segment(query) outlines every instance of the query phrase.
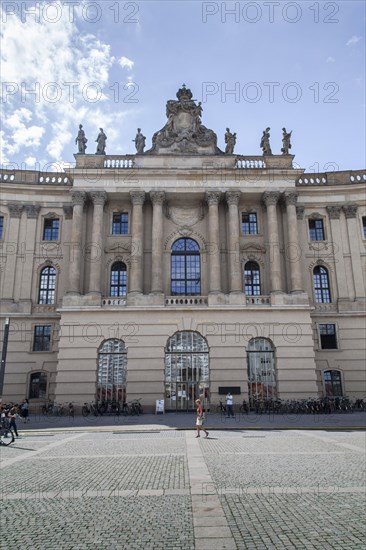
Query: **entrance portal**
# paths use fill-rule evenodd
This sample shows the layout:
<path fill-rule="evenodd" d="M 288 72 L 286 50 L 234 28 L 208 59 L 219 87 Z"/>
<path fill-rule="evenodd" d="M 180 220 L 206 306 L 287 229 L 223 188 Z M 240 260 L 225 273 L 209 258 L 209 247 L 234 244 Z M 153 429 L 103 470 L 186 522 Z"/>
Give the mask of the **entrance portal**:
<path fill-rule="evenodd" d="M 204 406 L 207 406 L 209 402 L 209 352 L 206 340 L 198 333 L 191 331 L 181 331 L 169 338 L 165 352 L 165 405 L 167 410 L 186 411 L 195 409 L 195 400 L 199 398 L 204 401 Z"/>
<path fill-rule="evenodd" d="M 275 356 L 271 342 L 263 338 L 255 338 L 249 341 L 247 352 L 248 358 L 248 390 L 250 403 L 252 407 L 256 401 L 260 401 L 271 398 L 276 398 L 277 394 L 276 387 Z"/>

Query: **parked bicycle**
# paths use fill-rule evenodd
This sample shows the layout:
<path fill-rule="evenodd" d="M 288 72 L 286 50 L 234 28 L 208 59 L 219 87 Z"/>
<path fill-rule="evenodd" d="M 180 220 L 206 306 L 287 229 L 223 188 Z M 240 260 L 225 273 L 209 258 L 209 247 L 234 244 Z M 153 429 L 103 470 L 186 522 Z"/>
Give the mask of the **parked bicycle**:
<path fill-rule="evenodd" d="M 0 424 L 0 445 L 7 446 L 14 442 L 15 439 L 13 431 L 10 429 L 9 424 L 9 420 L 5 415 L 4 417 L 2 413 Z"/>
<path fill-rule="evenodd" d="M 64 406 L 55 402 L 50 402 L 43 405 L 41 411 L 44 416 L 65 416 L 66 412 L 66 410 Z"/>
<path fill-rule="evenodd" d="M 222 400 L 221 399 L 219 405 L 216 406 L 216 412 L 224 414 L 227 412 L 227 409 Z"/>
<path fill-rule="evenodd" d="M 93 403 L 87 404 L 89 403 L 84 403 L 81 410 L 82 414 L 82 416 L 86 417 L 90 415 L 91 414 L 95 416 L 102 415 L 103 413 L 101 412 L 97 403 L 91 402 Z"/>

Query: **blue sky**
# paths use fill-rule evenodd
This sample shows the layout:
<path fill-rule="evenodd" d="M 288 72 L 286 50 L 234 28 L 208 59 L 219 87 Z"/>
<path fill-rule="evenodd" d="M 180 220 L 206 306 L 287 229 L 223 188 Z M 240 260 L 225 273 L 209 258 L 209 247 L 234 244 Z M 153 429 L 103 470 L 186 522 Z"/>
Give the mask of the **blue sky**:
<path fill-rule="evenodd" d="M 294 162 L 308 172 L 365 168 L 365 5 L 364 1 L 326 2 L 207 2 L 193 1 L 93 2 L 80 0 L 72 2 L 2 2 L 1 59 L 2 93 L 2 164 L 32 169 L 49 169 L 73 162 L 78 124 L 82 123 L 88 139 L 87 153 L 94 153 L 98 128 L 102 126 L 107 136 L 107 154 L 135 153 L 133 141 L 137 127 L 141 127 L 149 149 L 153 133 L 165 125 L 165 101 L 175 98 L 176 90 L 185 82 L 203 107 L 202 123 L 216 132 L 219 146 L 223 149 L 225 128 L 237 133 L 236 154 L 261 155 L 259 144 L 264 127 L 271 126 L 271 146 L 274 153 L 280 154 L 282 127 L 292 130 Z"/>

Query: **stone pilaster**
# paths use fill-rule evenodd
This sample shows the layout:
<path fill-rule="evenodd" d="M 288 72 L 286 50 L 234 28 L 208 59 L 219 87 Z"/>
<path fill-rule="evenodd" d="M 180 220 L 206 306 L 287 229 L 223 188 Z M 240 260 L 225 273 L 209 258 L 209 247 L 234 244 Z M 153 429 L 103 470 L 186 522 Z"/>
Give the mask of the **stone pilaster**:
<path fill-rule="evenodd" d="M 71 193 L 73 208 L 73 212 L 71 236 L 69 264 L 69 276 L 68 293 L 80 294 L 80 278 L 81 274 L 82 242 L 83 212 L 84 206 L 86 199 L 86 192 L 74 190 Z"/>
<path fill-rule="evenodd" d="M 221 266 L 220 249 L 219 226 L 219 217 L 218 206 L 221 196 L 221 192 L 217 191 L 208 191 L 206 194 L 206 199 L 209 207 L 208 218 L 208 222 L 209 248 L 208 252 L 209 268 L 209 293 L 217 294 L 221 292 Z"/>
<path fill-rule="evenodd" d="M 152 272 L 151 293 L 162 293 L 163 291 L 162 271 L 163 257 L 163 206 L 165 199 L 165 192 L 156 190 L 158 191 L 151 191 L 150 196 L 153 206 L 152 231 Z"/>
<path fill-rule="evenodd" d="M 242 292 L 243 288 L 243 275 L 241 270 L 240 257 L 240 233 L 239 231 L 240 223 L 238 207 L 240 199 L 241 192 L 236 190 L 234 191 L 227 191 L 225 195 L 228 206 L 229 212 L 228 235 L 230 284 L 229 285 L 231 293 L 235 293 Z"/>
<path fill-rule="evenodd" d="M 18 287 L 19 298 L 22 300 L 30 300 L 31 298 L 32 277 L 34 272 L 34 261 L 35 249 L 37 241 L 36 235 L 37 229 L 37 223 L 40 210 L 40 205 L 25 204 L 25 209 L 27 218 L 26 223 L 26 227 L 24 249 L 25 259 L 24 257 L 20 271 L 20 264 L 17 269 L 17 276 L 21 275 L 21 279 L 19 282 Z M 41 227 L 41 234 L 43 230 Z"/>
<path fill-rule="evenodd" d="M 3 282 L 3 287 L 2 294 L 4 299 L 9 300 L 14 300 L 14 288 L 16 268 L 18 247 L 19 247 L 19 241 L 20 221 L 23 210 L 23 205 L 14 203 L 7 204 L 9 212 L 9 225 L 7 233 L 7 242 L 3 244 L 4 265 Z"/>
<path fill-rule="evenodd" d="M 129 293 L 143 293 L 143 206 L 145 199 L 145 191 L 139 190 L 134 190 L 130 192 L 130 196 L 133 207 L 132 214 L 131 233 L 132 233 L 131 256 L 131 265 L 129 281 Z"/>
<path fill-rule="evenodd" d="M 104 206 L 107 200 L 107 193 L 104 191 L 92 191 L 89 195 L 93 203 L 93 212 L 92 235 L 91 242 L 88 243 L 89 257 L 89 293 L 97 294 L 101 294 L 101 268 L 103 256 L 103 218 Z"/>
<path fill-rule="evenodd" d="M 330 243 L 330 252 L 327 252 L 334 255 L 336 277 L 338 296 L 339 299 L 344 300 L 349 299 L 349 290 L 347 280 L 346 267 L 343 254 L 342 243 L 342 234 L 340 220 L 342 209 L 341 205 L 328 205 L 326 208 L 330 221 L 331 234 Z"/>
<path fill-rule="evenodd" d="M 280 197 L 280 191 L 268 191 L 263 194 L 263 201 L 267 210 L 267 223 L 269 255 L 270 285 L 270 292 L 282 292 L 281 283 L 281 267 L 279 237 L 278 231 L 277 208 L 277 204 Z"/>
<path fill-rule="evenodd" d="M 358 299 L 365 299 L 365 288 L 362 269 L 363 265 L 361 259 L 361 253 L 358 235 L 359 235 L 359 229 L 357 225 L 357 214 L 358 206 L 353 204 L 348 204 L 342 206 L 346 219 L 349 244 L 351 256 L 352 268 L 356 301 Z"/>
<path fill-rule="evenodd" d="M 301 292 L 303 288 L 302 282 L 301 261 L 301 248 L 299 242 L 296 205 L 298 196 L 295 191 L 286 191 L 283 196 L 286 207 L 288 238 L 288 250 L 290 265 L 291 292 Z"/>
<path fill-rule="evenodd" d="M 65 219 L 72 219 L 73 215 L 73 206 L 69 204 L 65 204 L 64 203 L 63 208 Z"/>

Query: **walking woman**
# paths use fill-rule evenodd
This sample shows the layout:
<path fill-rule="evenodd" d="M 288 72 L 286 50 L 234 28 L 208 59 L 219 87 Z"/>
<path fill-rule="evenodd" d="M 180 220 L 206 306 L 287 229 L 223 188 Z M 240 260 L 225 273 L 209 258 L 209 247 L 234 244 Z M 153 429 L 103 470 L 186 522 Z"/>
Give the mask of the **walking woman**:
<path fill-rule="evenodd" d="M 197 411 L 196 409 L 197 416 L 196 423 L 197 433 L 196 438 L 200 437 L 200 431 L 202 430 L 204 431 L 206 435 L 205 437 L 207 438 L 209 434 L 209 433 L 203 426 L 204 418 L 203 407 L 200 400 L 198 399 L 194 402 L 197 406 Z"/>
<path fill-rule="evenodd" d="M 17 409 L 16 407 L 12 407 L 9 412 L 8 417 L 10 420 L 9 428 L 14 431 L 17 438 L 19 437 L 17 429 L 16 421 L 17 413 Z"/>

